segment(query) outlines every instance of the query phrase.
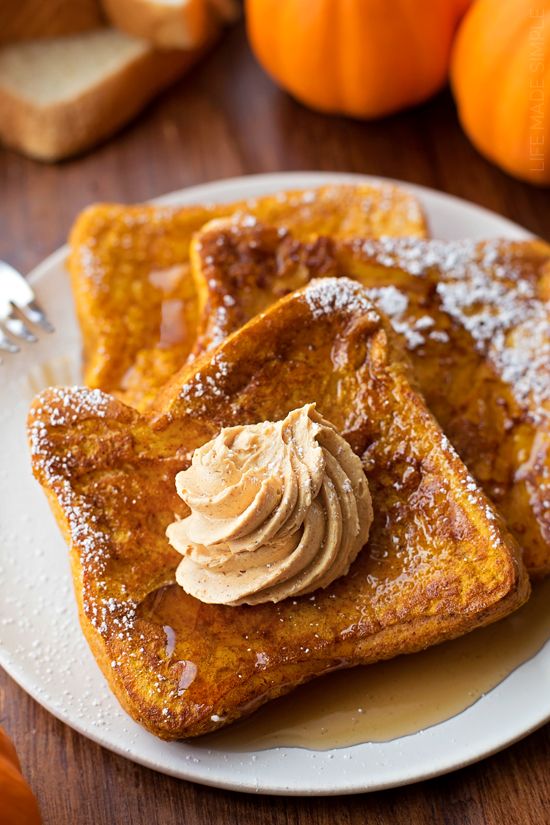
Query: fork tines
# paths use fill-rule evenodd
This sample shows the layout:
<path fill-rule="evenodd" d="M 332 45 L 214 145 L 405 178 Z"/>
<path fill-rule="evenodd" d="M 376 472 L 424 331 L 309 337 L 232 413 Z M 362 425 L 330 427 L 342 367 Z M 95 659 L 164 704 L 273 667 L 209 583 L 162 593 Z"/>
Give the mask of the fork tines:
<path fill-rule="evenodd" d="M 38 340 L 36 335 L 27 324 L 30 323 L 39 327 L 48 332 L 52 332 L 54 328 L 36 301 L 33 291 L 23 276 L 12 267 L 4 262 L 0 261 L 0 350 L 12 353 L 16 352 L 20 349 L 16 340 L 34 342 Z"/>

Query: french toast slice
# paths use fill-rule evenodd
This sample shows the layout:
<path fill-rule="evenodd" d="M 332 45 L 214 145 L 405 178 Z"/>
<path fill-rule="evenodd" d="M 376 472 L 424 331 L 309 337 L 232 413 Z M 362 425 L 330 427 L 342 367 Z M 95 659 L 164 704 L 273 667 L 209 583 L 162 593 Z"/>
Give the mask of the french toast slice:
<path fill-rule="evenodd" d="M 369 295 L 386 314 L 409 352 L 419 386 L 430 408 L 467 466 L 502 513 L 523 550 L 526 565 L 533 576 L 550 574 L 550 246 L 540 241 L 441 242 L 404 239 L 359 240 L 320 238 L 304 243 L 286 233 L 247 219 L 214 221 L 197 234 L 191 253 L 200 305 L 196 352 L 211 348 L 279 297 L 321 275 L 348 275 L 369 288 Z"/>
<path fill-rule="evenodd" d="M 410 383 L 410 367 L 397 337 L 358 284 L 348 279 L 320 279 L 281 300 L 197 361 L 194 374 L 184 369 L 163 410 L 142 414 L 96 388 L 48 389 L 35 398 L 29 416 L 29 436 L 34 472 L 69 543 L 74 582 L 83 631 L 116 696 L 132 717 L 161 738 L 174 739 L 199 735 L 229 723 L 309 679 L 335 669 L 380 660 L 427 647 L 503 617 L 528 599 L 529 583 L 517 545 L 500 517 L 473 479 Z M 279 419 L 307 402 L 316 402 L 319 412 L 333 423 L 362 459 L 372 495 L 374 519 L 369 539 L 347 575 L 314 594 L 273 604 L 232 607 L 200 603 L 174 583 L 180 557 L 164 537 L 167 524 L 189 512 L 175 491 L 175 474 L 189 465 L 191 453 L 225 426 Z"/>
<path fill-rule="evenodd" d="M 192 236 L 206 222 L 217 217 L 245 211 L 272 225 L 289 227 L 304 240 L 319 234 L 329 234 L 340 237 L 394 235 L 427 236 L 427 224 L 422 208 L 415 197 L 392 185 L 365 185 L 333 185 L 311 190 L 278 193 L 250 201 L 219 205 L 170 208 L 151 205 L 131 206 L 101 204 L 88 208 L 78 218 L 71 233 L 68 265 L 84 346 L 85 384 L 115 393 L 130 405 L 143 408 L 158 389 L 186 360 L 194 345 L 197 317 L 195 290 L 189 267 L 189 248 Z"/>

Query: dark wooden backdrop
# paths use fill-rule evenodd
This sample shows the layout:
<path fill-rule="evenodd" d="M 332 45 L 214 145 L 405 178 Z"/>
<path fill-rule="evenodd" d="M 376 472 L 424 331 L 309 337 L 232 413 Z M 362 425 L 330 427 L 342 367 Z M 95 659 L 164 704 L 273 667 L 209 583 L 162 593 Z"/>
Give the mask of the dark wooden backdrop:
<path fill-rule="evenodd" d="M 40 165 L 0 148 L 0 256 L 26 271 L 64 242 L 75 213 L 93 200 L 138 201 L 196 183 L 250 173 L 293 170 L 351 171 L 394 177 L 453 193 L 500 213 L 550 240 L 550 193 L 513 180 L 480 158 L 461 132 L 449 92 L 443 92 L 428 104 L 375 124 L 321 116 L 307 110 L 276 89 L 256 65 L 248 49 L 242 27 L 237 26 L 195 70 L 164 95 L 122 133 L 89 155 L 56 166 Z M 109 825 L 123 823 L 130 825 L 203 825 L 207 823 L 333 825 L 391 825 L 486 825 L 545 825 L 550 822 L 550 725 L 500 754 L 449 776 L 402 789 L 341 799 L 287 799 L 249 796 L 209 789 L 161 776 L 105 751 L 70 730 L 32 701 L 4 674 L 0 672 L 0 721 L 14 738 L 27 776 L 37 793 L 47 825 Z"/>

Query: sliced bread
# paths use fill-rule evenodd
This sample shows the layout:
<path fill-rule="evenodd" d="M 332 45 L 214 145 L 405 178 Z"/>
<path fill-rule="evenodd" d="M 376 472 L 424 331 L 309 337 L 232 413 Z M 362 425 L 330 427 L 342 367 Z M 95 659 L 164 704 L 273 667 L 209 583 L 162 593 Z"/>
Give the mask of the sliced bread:
<path fill-rule="evenodd" d="M 0 0 L 0 43 L 9 43 L 21 40 L 44 37 L 51 37 L 77 33 L 95 28 L 102 24 L 103 18 L 100 0 Z"/>
<path fill-rule="evenodd" d="M 215 11 L 206 0 L 103 0 L 104 8 L 111 23 L 129 34 L 149 40 L 158 48 L 183 48 L 188 49 L 198 47 L 207 39 L 218 22 Z"/>
<path fill-rule="evenodd" d="M 161 89 L 181 75 L 202 54 L 201 50 L 179 51 L 155 51 L 149 43 L 108 28 L 73 36 L 14 44 L 0 49 L 0 138 L 9 146 L 40 160 L 59 160 L 87 149 L 108 136 L 130 119 Z"/>

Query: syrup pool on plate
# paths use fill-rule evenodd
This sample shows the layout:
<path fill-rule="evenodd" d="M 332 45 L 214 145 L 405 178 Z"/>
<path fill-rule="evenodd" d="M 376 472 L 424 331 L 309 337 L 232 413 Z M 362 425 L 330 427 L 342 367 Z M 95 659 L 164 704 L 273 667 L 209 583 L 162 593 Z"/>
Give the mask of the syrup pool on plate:
<path fill-rule="evenodd" d="M 409 735 L 442 722 L 463 711 L 500 683 L 514 670 L 537 653 L 550 638 L 550 580 L 534 586 L 530 601 L 518 611 L 505 619 L 450 642 L 432 647 L 423 652 L 372 665 L 337 672 L 313 681 L 274 702 L 270 702 L 246 720 L 203 738 L 208 747 L 239 751 L 258 750 L 276 747 L 298 747 L 321 750 L 373 741 L 385 741 Z"/>

